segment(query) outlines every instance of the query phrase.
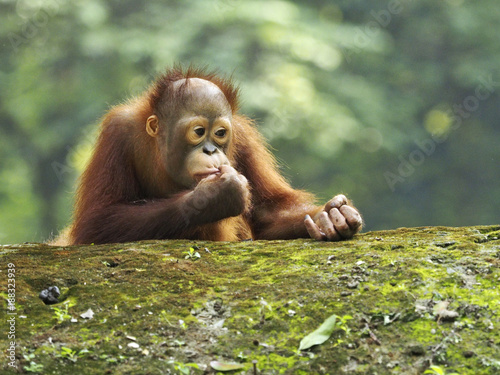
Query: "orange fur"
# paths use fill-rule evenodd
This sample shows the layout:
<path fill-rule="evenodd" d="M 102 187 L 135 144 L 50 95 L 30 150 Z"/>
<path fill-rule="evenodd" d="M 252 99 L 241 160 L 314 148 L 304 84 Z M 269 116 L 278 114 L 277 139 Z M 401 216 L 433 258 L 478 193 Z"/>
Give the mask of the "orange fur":
<path fill-rule="evenodd" d="M 323 209 L 314 205 L 314 197 L 308 193 L 292 189 L 278 171 L 276 161 L 250 119 L 238 114 L 238 91 L 230 81 L 219 77 L 215 74 L 191 68 L 186 71 L 175 67 L 163 75 L 141 96 L 126 103 L 112 108 L 103 118 L 99 136 L 91 160 L 81 177 L 75 204 L 74 220 L 67 240 L 70 244 L 120 242 L 158 238 L 179 238 L 230 241 L 250 238 L 261 239 L 281 239 L 309 237 L 303 222 L 305 214 L 314 215 Z M 173 86 L 173 82 L 186 78 L 196 77 L 207 80 L 217 85 L 224 94 L 233 111 L 233 124 L 232 145 L 227 155 L 233 167 L 248 179 L 252 199 L 244 214 L 198 225 L 191 225 L 188 220 L 182 224 L 182 215 L 189 192 L 170 178 L 159 153 L 156 139 L 147 135 L 145 128 L 146 120 L 151 114 L 166 119 L 182 105 L 184 84 L 177 91 Z M 199 216 L 192 216 L 195 221 L 204 221 Z"/>

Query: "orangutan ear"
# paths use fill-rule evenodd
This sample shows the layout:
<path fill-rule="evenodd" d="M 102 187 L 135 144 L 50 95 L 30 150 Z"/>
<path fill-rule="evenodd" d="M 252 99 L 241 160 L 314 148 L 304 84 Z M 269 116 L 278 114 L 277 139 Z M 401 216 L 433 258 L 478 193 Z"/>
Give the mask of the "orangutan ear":
<path fill-rule="evenodd" d="M 146 130 L 148 134 L 152 137 L 156 137 L 158 135 L 159 127 L 159 121 L 157 116 L 156 115 L 153 115 L 149 116 L 146 122 Z"/>

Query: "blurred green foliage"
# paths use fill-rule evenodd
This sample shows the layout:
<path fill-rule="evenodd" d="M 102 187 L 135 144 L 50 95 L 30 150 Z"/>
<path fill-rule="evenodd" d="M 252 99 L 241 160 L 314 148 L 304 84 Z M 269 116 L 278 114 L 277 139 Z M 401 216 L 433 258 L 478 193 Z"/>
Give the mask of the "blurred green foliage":
<path fill-rule="evenodd" d="M 244 113 L 254 117 L 282 163 L 283 170 L 294 186 L 313 191 L 324 201 L 338 192 L 347 192 L 364 215 L 368 230 L 405 226 L 491 224 L 500 222 L 499 124 L 500 52 L 500 8 L 494 0 L 467 1 L 463 0 L 368 0 L 310 1 L 182 0 L 140 2 L 133 0 L 0 0 L 0 242 L 41 241 L 63 228 L 70 219 L 75 182 L 91 149 L 98 120 L 107 108 L 141 92 L 166 67 L 178 62 L 215 68 L 225 75 L 232 75 L 241 87 Z"/>

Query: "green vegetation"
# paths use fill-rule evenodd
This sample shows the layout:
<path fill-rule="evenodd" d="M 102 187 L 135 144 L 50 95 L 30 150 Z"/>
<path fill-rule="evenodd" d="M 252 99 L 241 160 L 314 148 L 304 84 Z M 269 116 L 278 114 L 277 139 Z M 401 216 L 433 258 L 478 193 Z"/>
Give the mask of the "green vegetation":
<path fill-rule="evenodd" d="M 320 327 L 311 333 L 304 337 L 301 341 L 299 346 L 299 350 L 306 350 L 316 345 L 320 345 L 329 339 L 331 335 L 335 329 L 340 329 L 344 331 L 347 337 L 350 332 L 350 328 L 346 324 L 347 320 L 353 319 L 352 317 L 347 315 L 343 317 L 340 317 L 334 314 L 322 323 Z M 344 340 L 338 339 L 336 345 L 341 344 Z"/>
<path fill-rule="evenodd" d="M 174 364 L 174 368 L 179 374 L 186 375 L 190 375 L 192 369 L 199 369 L 199 366 L 195 363 L 189 363 L 173 362 L 169 362 Z"/>
<path fill-rule="evenodd" d="M 424 372 L 424 374 L 439 375 L 459 375 L 459 374 L 454 372 L 452 373 L 447 373 L 444 369 L 439 366 L 431 366 L 429 369 Z"/>
<path fill-rule="evenodd" d="M 55 0 L 4 0 L 0 2 L 0 234 L 0 244 L 45 240 L 66 226 L 70 218 L 75 180 L 80 174 L 94 142 L 96 124 L 107 108 L 143 91 L 156 74 L 176 62 L 209 66 L 235 78 L 241 88 L 243 112 L 255 118 L 294 186 L 316 192 L 324 202 L 340 191 L 349 194 L 363 213 L 369 230 L 424 225 L 470 225 L 499 223 L 500 177 L 498 170 L 500 51 L 497 32 L 500 16 L 497 0 L 466 1 L 460 0 L 383 1 L 267 0 L 160 1 L 112 0 L 65 1 Z"/>
<path fill-rule="evenodd" d="M 252 373 L 254 362 L 259 373 L 272 374 L 424 374 L 494 375 L 500 372 L 500 288 L 500 229 L 499 225 L 464 228 L 429 227 L 365 233 L 350 241 L 335 243 L 317 242 L 308 240 L 219 243 L 184 241 L 150 241 L 125 244 L 61 247 L 33 244 L 0 246 L 1 263 L 16 265 L 16 365 L 25 372 L 49 374 L 103 374 L 107 369 L 117 374 L 175 373 L 200 374 L 213 368 L 243 365 L 245 373 Z M 40 290 L 57 285 L 62 293 L 59 304 L 47 307 L 38 297 Z M 299 352 L 300 341 L 314 332 L 323 337 L 321 343 Z M 195 262 L 184 257 L 191 247 L 210 250 Z M 0 368 L 1 374 L 17 374 L 3 361 Z M 0 335 L 0 347 L 7 347 L 8 337 Z M 54 307 L 58 308 L 62 319 L 54 319 Z M 94 311 L 93 317 L 80 318 L 88 310 Z M 6 289 L 3 278 L 0 288 Z"/>
<path fill-rule="evenodd" d="M 35 358 L 35 354 L 32 353 L 27 355 L 23 355 L 24 360 L 30 364 L 23 367 L 23 368 L 26 372 L 31 373 L 42 373 L 43 371 L 43 365 L 37 363 L 32 360 Z"/>
<path fill-rule="evenodd" d="M 70 348 L 65 347 L 61 347 L 60 352 L 56 354 L 56 358 L 63 358 L 68 360 L 72 362 L 75 362 L 80 358 L 91 352 L 87 349 L 83 349 L 78 351 L 77 350 L 73 350 Z"/>
<path fill-rule="evenodd" d="M 195 251 L 195 249 L 191 247 L 188 251 L 184 252 L 185 256 L 185 259 L 190 259 L 194 261 L 195 261 L 201 258 L 201 256 L 198 251 Z"/>
<path fill-rule="evenodd" d="M 70 301 L 66 301 L 60 306 L 62 307 L 52 307 L 53 310 L 56 317 L 57 321 L 59 324 L 66 320 L 70 320 L 72 317 L 68 312 L 69 307 L 75 306 L 73 305 L 75 304 L 70 304 Z"/>

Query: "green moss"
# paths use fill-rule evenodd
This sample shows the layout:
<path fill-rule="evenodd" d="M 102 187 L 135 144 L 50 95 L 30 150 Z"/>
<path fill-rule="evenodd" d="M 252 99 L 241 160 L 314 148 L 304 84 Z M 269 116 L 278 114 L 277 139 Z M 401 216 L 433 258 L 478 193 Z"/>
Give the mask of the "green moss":
<path fill-rule="evenodd" d="M 468 228 L 429 227 L 366 233 L 346 242 L 328 243 L 308 240 L 219 243 L 184 241 L 149 241 L 127 244 L 57 248 L 39 244 L 2 247 L 2 264 L 16 264 L 16 306 L 20 316 L 15 327 L 19 370 L 33 362 L 43 366 L 43 374 L 101 374 L 108 368 L 114 373 L 137 374 L 175 372 L 176 363 L 197 363 L 203 371 L 212 360 L 240 361 L 252 368 L 251 360 L 256 360 L 258 369 L 267 374 L 349 373 L 356 374 L 376 373 L 411 374 L 424 371 L 431 362 L 462 374 L 493 374 L 500 369 L 500 333 L 500 287 L 500 226 Z M 351 332 L 347 337 L 342 330 L 335 331 L 326 343 L 302 353 L 297 352 L 299 341 L 332 314 L 353 316 L 346 323 Z M 77 322 L 66 321 L 58 323 L 53 310 L 38 299 L 38 292 L 51 285 L 57 285 L 62 291 L 61 301 L 70 299 L 74 304 L 68 311 Z M 453 320 L 440 319 L 433 309 L 438 301 L 449 301 L 447 309 L 459 313 Z M 185 252 L 192 247 L 201 254 L 200 260 L 185 259 Z M 95 317 L 88 321 L 79 316 L 90 308 Z M 71 360 L 61 354 L 64 346 L 77 356 Z M 0 371 L 7 374 L 14 373 L 4 362 Z M 4 334 L 0 341 L 5 348 L 8 339 Z M 2 293 L 6 289 L 5 280 L 1 280 Z"/>

